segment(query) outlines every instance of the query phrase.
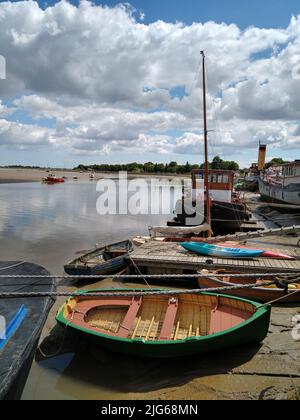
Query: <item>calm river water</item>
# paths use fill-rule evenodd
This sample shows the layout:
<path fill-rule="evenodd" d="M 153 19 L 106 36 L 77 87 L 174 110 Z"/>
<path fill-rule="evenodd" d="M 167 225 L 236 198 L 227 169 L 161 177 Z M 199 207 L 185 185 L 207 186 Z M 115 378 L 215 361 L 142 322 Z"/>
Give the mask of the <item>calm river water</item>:
<path fill-rule="evenodd" d="M 148 225 L 164 225 L 171 215 L 117 215 L 102 216 L 97 213 L 96 203 L 100 193 L 96 191 L 96 182 L 77 183 L 72 181 L 61 185 L 50 186 L 37 183 L 19 184 L 0 184 L 0 228 L 1 260 L 25 260 L 42 265 L 52 273 L 62 274 L 64 263 L 75 258 L 75 252 L 92 248 L 96 244 L 104 244 L 126 239 L 138 235 L 148 235 Z M 34 362 L 22 399 L 102 399 L 125 398 L 128 392 L 133 391 L 144 392 L 144 382 L 139 375 L 144 376 L 145 371 L 153 369 L 153 363 L 146 364 L 115 355 L 97 355 L 73 348 L 71 343 L 67 352 L 58 356 Z M 56 328 L 54 319 L 55 311 L 50 314 L 43 336 L 47 336 Z M 145 188 L 142 201 L 145 204 L 152 194 Z M 180 188 L 172 192 L 174 201 L 180 196 Z M 55 351 L 64 337 L 59 336 Z M 161 366 L 156 364 L 158 373 Z M 154 386 L 151 381 L 150 390 Z"/>

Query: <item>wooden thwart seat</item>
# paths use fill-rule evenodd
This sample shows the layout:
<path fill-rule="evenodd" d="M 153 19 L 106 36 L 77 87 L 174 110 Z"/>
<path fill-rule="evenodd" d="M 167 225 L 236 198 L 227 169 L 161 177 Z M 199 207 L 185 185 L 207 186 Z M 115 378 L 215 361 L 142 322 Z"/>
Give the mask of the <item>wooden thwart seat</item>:
<path fill-rule="evenodd" d="M 131 304 L 127 313 L 121 325 L 117 334 L 118 337 L 123 338 L 128 338 L 130 332 L 132 328 L 134 322 L 137 316 L 142 303 L 142 297 L 135 297 L 134 299 L 133 297 Z"/>
<path fill-rule="evenodd" d="M 161 331 L 160 333 L 159 340 L 166 341 L 170 340 L 172 335 L 176 318 L 178 310 L 179 303 L 177 298 L 171 298 L 170 300 L 169 298 L 168 306 Z"/>
<path fill-rule="evenodd" d="M 86 320 L 86 316 L 91 310 L 99 308 L 99 309 L 109 307 L 127 307 L 129 308 L 121 325 L 118 331 L 115 335 L 120 338 L 127 338 L 129 334 L 141 306 L 142 302 L 142 297 L 108 297 L 101 300 L 93 299 L 79 301 L 74 309 L 74 313 L 69 315 L 74 319 L 72 320 L 76 319 L 77 324 L 85 328 L 90 330 L 99 331 L 99 328 L 92 327 L 87 325 Z"/>

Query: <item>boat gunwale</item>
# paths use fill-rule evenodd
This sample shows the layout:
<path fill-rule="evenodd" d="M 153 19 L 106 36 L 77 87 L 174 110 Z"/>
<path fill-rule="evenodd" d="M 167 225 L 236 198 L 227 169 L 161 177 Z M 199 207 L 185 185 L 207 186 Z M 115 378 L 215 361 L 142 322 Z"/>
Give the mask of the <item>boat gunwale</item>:
<path fill-rule="evenodd" d="M 103 254 L 108 247 L 110 247 L 123 244 L 128 244 L 129 246 L 127 252 L 120 256 L 114 257 L 108 260 L 104 260 L 102 264 L 106 263 L 107 262 L 116 258 L 123 257 L 123 258 L 127 256 L 131 249 L 133 250 L 133 245 L 131 240 L 124 240 L 126 241 L 122 241 L 115 243 L 111 244 L 102 246 L 83 254 L 79 257 L 65 264 L 64 268 L 67 269 L 82 269 L 87 270 L 85 269 L 89 268 L 88 263 L 89 259 L 91 259 L 94 254 L 98 255 L 101 253 Z M 80 259 L 85 258 L 88 257 L 90 258 L 84 263 Z"/>
<path fill-rule="evenodd" d="M 237 331 L 247 326 L 267 313 L 271 311 L 272 306 L 269 304 L 262 304 L 243 298 L 227 295 L 207 292 L 197 293 L 200 295 L 210 296 L 228 299 L 229 298 L 233 300 L 251 304 L 256 310 L 250 318 L 229 329 L 224 330 L 220 332 L 208 335 L 196 337 L 187 338 L 183 340 L 165 340 L 147 341 L 143 339 L 130 339 L 117 337 L 80 327 L 75 324 L 71 323 L 64 317 L 63 312 L 65 306 L 68 301 L 86 293 L 109 292 L 118 292 L 131 293 L 145 292 L 145 289 L 119 289 L 95 289 L 93 290 L 83 290 L 75 294 L 71 297 L 58 309 L 56 317 L 57 322 L 73 329 L 98 337 L 117 342 L 129 344 L 143 344 L 149 346 L 165 346 L 181 345 L 198 342 L 198 343 L 218 338 Z M 152 291 L 158 292 L 160 291 L 165 292 L 165 290 L 159 289 L 152 289 Z M 173 296 L 171 292 L 169 296 Z"/>
<path fill-rule="evenodd" d="M 223 281 L 218 278 L 213 276 L 214 275 L 204 275 L 203 277 L 212 281 L 217 284 L 221 287 L 228 286 L 228 287 L 235 286 L 233 287 L 239 286 L 244 287 L 245 285 L 241 283 L 237 283 L 227 282 Z M 255 289 L 254 290 L 262 292 L 270 292 L 270 291 L 278 293 L 279 292 L 284 292 L 284 289 L 281 289 L 277 287 L 276 288 L 268 289 L 267 287 L 259 286 L 260 287 L 255 287 Z M 289 289 L 288 294 L 287 292 L 286 297 L 289 297 L 289 295 L 295 292 L 295 289 Z M 201 281 L 201 277 L 199 274 L 198 280 L 199 282 Z M 247 280 L 251 283 L 251 278 Z M 225 273 L 224 276 L 225 277 L 227 273 Z M 299 289 L 299 294 L 300 292 L 300 287 Z M 235 290 L 239 290 L 241 289 L 237 289 Z M 266 275 L 267 277 L 267 272 Z M 241 276 L 242 278 L 242 273 Z"/>

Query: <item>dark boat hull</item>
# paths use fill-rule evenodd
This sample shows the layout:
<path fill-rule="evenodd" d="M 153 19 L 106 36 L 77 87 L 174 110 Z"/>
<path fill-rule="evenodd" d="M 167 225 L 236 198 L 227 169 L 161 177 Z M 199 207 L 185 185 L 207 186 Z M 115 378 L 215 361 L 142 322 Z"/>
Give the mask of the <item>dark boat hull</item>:
<path fill-rule="evenodd" d="M 128 262 L 128 256 L 133 249 L 133 245 L 130 240 L 121 242 L 97 249 L 89 252 L 69 263 L 64 266 L 64 269 L 67 274 L 71 276 L 105 275 L 109 275 L 114 274 L 120 271 L 125 268 Z M 111 258 L 108 257 L 106 261 L 100 261 L 99 264 L 91 264 L 90 262 L 92 258 L 106 254 L 106 253 L 111 254 Z"/>
<path fill-rule="evenodd" d="M 211 208 L 211 218 L 212 220 L 211 224 L 214 234 L 230 233 L 234 233 L 240 230 L 243 223 L 249 220 L 249 214 L 247 210 L 243 204 L 221 202 L 217 201 L 213 201 Z M 184 215 L 177 215 L 173 222 L 168 222 L 168 226 L 186 226 L 186 217 L 188 216 Z"/>
<path fill-rule="evenodd" d="M 53 298 L 47 297 L 36 298 L 20 298 L 0 299 L 0 315 L 5 318 L 7 324 L 14 318 L 23 304 L 26 309 L 26 315 L 20 322 L 14 333 L 8 340 L 0 352 L 0 400 L 6 399 L 13 400 L 20 399 L 22 394 L 43 327 L 47 319 L 48 314 L 54 302 Z M 26 293 L 33 292 L 47 292 L 55 291 L 55 285 L 52 278 L 39 279 L 1 278 L 0 292 L 22 292 Z M 21 264 L 13 262 L 0 262 L 0 275 L 50 275 L 43 267 L 28 263 Z M 6 267 L 11 267 L 13 268 L 3 269 Z"/>
<path fill-rule="evenodd" d="M 81 267 L 76 267 L 72 265 L 67 265 L 63 268 L 67 274 L 72 276 L 101 275 L 110 275 L 122 270 L 126 266 L 127 262 L 127 256 L 117 257 L 104 263 L 94 267 L 87 267 L 89 266 Z"/>

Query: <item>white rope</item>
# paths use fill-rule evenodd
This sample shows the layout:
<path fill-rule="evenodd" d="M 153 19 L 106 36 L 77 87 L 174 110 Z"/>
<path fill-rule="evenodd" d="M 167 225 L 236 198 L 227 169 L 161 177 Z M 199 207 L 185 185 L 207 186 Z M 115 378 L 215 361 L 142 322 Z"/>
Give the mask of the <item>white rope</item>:
<path fill-rule="evenodd" d="M 106 279 L 126 279 L 130 278 L 139 279 L 155 279 L 159 278 L 172 279 L 181 279 L 179 278 L 193 279 L 197 278 L 203 273 L 199 272 L 194 274 L 167 274 L 145 275 L 137 275 L 133 274 L 123 275 L 79 275 L 73 276 L 61 274 L 63 275 L 0 275 L 0 279 L 18 278 L 22 279 L 26 279 L 30 278 L 35 279 L 48 279 L 46 278 L 55 279 L 97 279 L 101 280 Z M 293 272 L 280 272 L 274 273 L 270 272 L 258 273 L 245 273 L 233 274 L 229 273 L 217 274 L 211 274 L 215 277 L 223 277 L 225 276 L 231 278 L 244 277 L 276 277 L 280 276 L 283 277 L 300 276 L 300 270 L 296 270 Z M 214 267 L 213 263 L 212 265 L 209 265 L 210 269 Z"/>
<path fill-rule="evenodd" d="M 6 267 L 0 268 L 0 271 L 2 271 L 17 267 L 26 263 L 26 261 L 22 261 L 22 262 L 17 263 L 13 265 Z"/>
<path fill-rule="evenodd" d="M 152 289 L 150 285 L 149 284 L 146 279 L 143 275 L 141 271 L 137 265 L 131 257 L 129 255 L 129 258 L 134 267 L 136 271 L 139 275 L 143 276 L 144 277 L 142 277 L 144 281 L 149 289 Z"/>
<path fill-rule="evenodd" d="M 154 290 L 156 289 L 141 291 L 140 289 L 126 290 L 118 291 L 120 290 L 110 291 L 93 291 L 89 292 L 85 291 L 79 292 L 42 292 L 16 293 L 6 292 L 0 293 L 0 298 L 10 298 L 33 297 L 37 298 L 44 297 L 76 297 L 80 296 L 85 297 L 85 296 L 94 297 L 116 297 L 120 296 L 127 297 L 136 297 L 154 295 L 170 295 L 172 296 L 186 294 L 220 293 L 232 290 L 255 289 L 276 284 L 276 282 L 265 281 L 259 284 L 252 284 L 230 286 L 211 288 L 179 290 Z M 300 279 L 296 280 L 286 281 L 286 285 L 298 283 Z M 286 296 L 290 296 L 289 292 Z M 298 292 L 300 295 L 300 288 Z"/>
<path fill-rule="evenodd" d="M 283 300 L 288 296 L 289 297 L 297 294 L 298 292 L 300 295 L 300 289 L 295 291 L 294 291 L 287 294 L 279 298 L 268 302 L 258 307 L 258 309 L 265 306 L 274 304 L 275 303 L 279 302 Z"/>

